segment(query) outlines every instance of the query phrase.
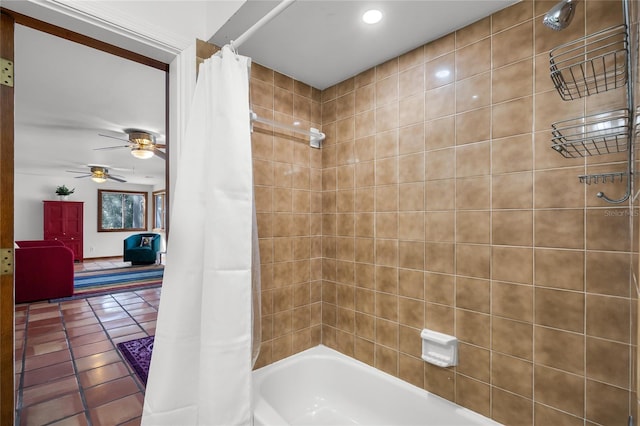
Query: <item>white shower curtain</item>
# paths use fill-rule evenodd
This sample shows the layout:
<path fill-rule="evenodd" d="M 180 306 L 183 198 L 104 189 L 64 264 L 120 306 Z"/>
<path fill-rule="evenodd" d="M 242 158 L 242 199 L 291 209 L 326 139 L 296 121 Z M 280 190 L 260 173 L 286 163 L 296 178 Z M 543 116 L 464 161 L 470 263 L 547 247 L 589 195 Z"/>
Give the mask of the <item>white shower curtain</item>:
<path fill-rule="evenodd" d="M 182 146 L 178 164 L 167 256 L 152 359 L 145 397 L 142 425 L 243 425 L 251 423 L 252 413 L 251 395 L 252 343 L 252 256 L 256 256 L 254 219 L 248 85 L 250 60 L 225 47 L 220 53 L 205 61 L 200 68 L 184 142 Z"/>

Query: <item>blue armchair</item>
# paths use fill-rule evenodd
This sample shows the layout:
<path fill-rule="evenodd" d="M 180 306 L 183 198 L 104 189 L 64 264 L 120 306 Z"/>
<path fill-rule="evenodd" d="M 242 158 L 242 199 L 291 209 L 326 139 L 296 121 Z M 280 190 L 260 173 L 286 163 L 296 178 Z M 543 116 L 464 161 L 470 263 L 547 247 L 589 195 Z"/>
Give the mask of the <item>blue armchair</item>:
<path fill-rule="evenodd" d="M 161 234 L 149 233 L 130 235 L 124 240 L 123 255 L 123 261 L 130 261 L 133 265 L 146 264 L 152 264 L 156 262 L 157 254 L 160 250 L 161 244 Z"/>

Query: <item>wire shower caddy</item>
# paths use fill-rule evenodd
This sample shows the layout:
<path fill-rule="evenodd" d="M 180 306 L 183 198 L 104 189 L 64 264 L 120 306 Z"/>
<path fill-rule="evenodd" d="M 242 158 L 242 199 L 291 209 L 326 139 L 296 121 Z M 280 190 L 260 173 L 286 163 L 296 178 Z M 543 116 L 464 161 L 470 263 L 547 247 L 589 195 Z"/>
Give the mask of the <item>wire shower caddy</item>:
<path fill-rule="evenodd" d="M 584 175 L 579 176 L 579 181 L 588 185 L 593 184 L 622 182 L 626 177 L 627 187 L 625 195 L 619 199 L 611 199 L 602 192 L 598 192 L 597 196 L 607 202 L 617 204 L 627 201 L 632 195 L 633 168 L 634 164 L 633 133 L 634 116 L 633 103 L 633 76 L 631 66 L 631 49 L 629 45 L 629 13 L 628 0 L 623 0 L 623 9 L 625 24 L 614 26 L 557 47 L 550 51 L 550 77 L 556 89 L 563 100 L 573 100 L 627 86 L 627 108 L 620 109 L 556 122 L 552 124 L 552 148 L 566 158 L 577 158 L 604 154 L 627 153 L 627 171 L 621 172 Z"/>
<path fill-rule="evenodd" d="M 565 100 L 572 100 L 622 87 L 627 83 L 628 75 L 627 65 L 629 52 L 627 26 L 623 24 L 603 30 L 593 34 L 559 46 L 550 51 L 550 76 L 560 96 Z"/>
<path fill-rule="evenodd" d="M 616 153 L 627 152 L 629 143 L 630 111 L 626 109 L 621 109 L 604 113 L 595 114 L 581 118 L 560 121 L 552 124 L 552 148 L 566 158 L 573 158 Z"/>

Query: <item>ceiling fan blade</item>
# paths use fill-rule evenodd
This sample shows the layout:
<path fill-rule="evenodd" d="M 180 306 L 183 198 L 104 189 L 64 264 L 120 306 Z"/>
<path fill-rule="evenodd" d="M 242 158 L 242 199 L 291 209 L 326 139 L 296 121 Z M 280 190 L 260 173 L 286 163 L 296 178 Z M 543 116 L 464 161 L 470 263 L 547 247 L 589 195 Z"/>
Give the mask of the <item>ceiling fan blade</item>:
<path fill-rule="evenodd" d="M 88 174 L 87 173 L 86 171 L 79 171 L 67 170 L 67 172 L 74 173 Z"/>
<path fill-rule="evenodd" d="M 166 160 L 166 154 L 162 151 L 161 151 L 156 148 L 153 152 L 154 152 L 155 155 L 164 160 Z"/>
<path fill-rule="evenodd" d="M 112 175 L 106 175 L 107 179 L 109 179 L 120 182 L 127 182 L 126 180 L 116 177 L 115 177 Z"/>
<path fill-rule="evenodd" d="M 165 149 L 166 148 L 166 144 L 160 144 L 156 143 L 155 146 L 157 148 L 161 148 Z"/>
<path fill-rule="evenodd" d="M 100 148 L 96 148 L 93 150 L 108 150 L 124 148 L 128 148 L 131 146 L 129 145 L 126 145 L 122 146 L 113 146 Z"/>
<path fill-rule="evenodd" d="M 129 140 L 128 139 L 124 139 L 117 137 L 109 135 L 99 133 L 98 135 L 104 137 L 115 139 L 127 142 L 129 142 Z"/>
<path fill-rule="evenodd" d="M 77 176 L 75 177 L 76 179 L 81 178 L 85 178 L 93 176 L 90 174 L 86 174 L 81 176 Z"/>

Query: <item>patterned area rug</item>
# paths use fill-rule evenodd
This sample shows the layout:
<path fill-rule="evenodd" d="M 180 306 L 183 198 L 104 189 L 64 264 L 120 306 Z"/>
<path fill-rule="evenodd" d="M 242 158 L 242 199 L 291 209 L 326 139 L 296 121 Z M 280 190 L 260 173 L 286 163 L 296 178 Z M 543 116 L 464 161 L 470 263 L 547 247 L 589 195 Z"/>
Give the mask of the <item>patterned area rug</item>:
<path fill-rule="evenodd" d="M 146 386 L 154 341 L 154 335 L 125 342 L 119 343 L 117 345 L 123 355 L 140 379 L 142 383 Z"/>

